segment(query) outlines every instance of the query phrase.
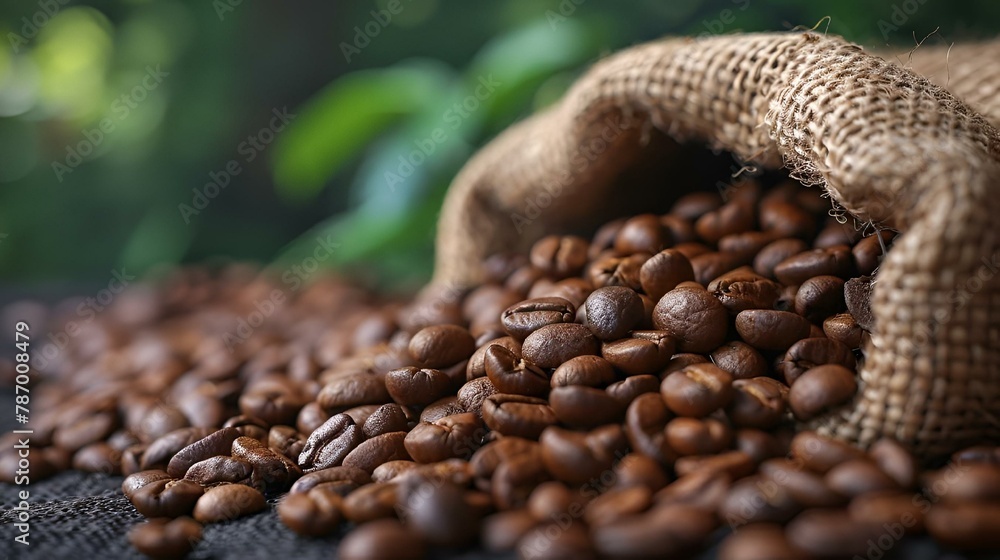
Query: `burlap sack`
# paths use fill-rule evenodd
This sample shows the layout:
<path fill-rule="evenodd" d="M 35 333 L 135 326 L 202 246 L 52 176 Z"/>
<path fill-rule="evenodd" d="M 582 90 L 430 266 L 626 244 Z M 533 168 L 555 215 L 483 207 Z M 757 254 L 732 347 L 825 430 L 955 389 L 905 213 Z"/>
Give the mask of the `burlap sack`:
<path fill-rule="evenodd" d="M 945 48 L 918 50 L 911 56 L 880 58 L 838 38 L 808 32 L 725 36 L 701 40 L 670 39 L 637 46 L 600 61 L 574 85 L 557 105 L 509 128 L 469 161 L 451 186 L 439 223 L 435 284 L 472 284 L 479 280 L 478 262 L 493 252 L 525 248 L 544 233 L 591 220 L 613 198 L 616 178 L 645 160 L 668 159 L 677 142 L 695 142 L 771 168 L 785 166 L 793 177 L 829 192 L 834 200 L 858 219 L 894 227 L 902 232 L 877 274 L 872 304 L 876 325 L 860 371 L 860 388 L 857 399 L 811 426 L 864 447 L 883 436 L 893 437 L 928 459 L 966 445 L 1000 437 L 1000 238 L 994 221 L 1000 214 L 1000 134 L 986 119 L 945 88 L 903 66 L 909 65 L 958 91 L 975 106 L 997 116 L 996 78 L 984 87 L 975 71 L 957 70 L 964 46 L 946 57 Z M 680 189 L 661 175 L 658 190 Z M 527 203 L 534 203 L 535 214 L 526 217 Z M 943 64 L 950 59 L 950 78 Z"/>

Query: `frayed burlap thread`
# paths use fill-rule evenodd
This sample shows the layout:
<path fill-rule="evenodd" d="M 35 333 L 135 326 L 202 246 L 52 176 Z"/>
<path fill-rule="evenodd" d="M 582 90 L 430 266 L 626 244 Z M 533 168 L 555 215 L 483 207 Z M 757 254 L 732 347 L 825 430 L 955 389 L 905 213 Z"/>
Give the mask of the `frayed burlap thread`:
<path fill-rule="evenodd" d="M 651 126 L 680 141 L 695 141 L 771 168 L 783 165 L 804 184 L 824 187 L 838 204 L 860 219 L 903 231 L 877 274 L 872 303 L 876 323 L 860 372 L 860 389 L 854 401 L 811 424 L 818 430 L 864 447 L 887 435 L 902 442 L 924 458 L 938 457 L 964 445 L 1000 438 L 1000 238 L 993 222 L 1000 213 L 1000 135 L 988 121 L 946 90 L 910 70 L 867 53 L 842 39 L 807 33 L 734 35 L 700 40 L 670 39 L 634 47 L 599 62 L 553 107 L 508 129 L 470 160 L 451 186 L 439 224 L 435 284 L 470 284 L 480 281 L 478 263 L 492 252 L 526 247 L 541 235 L 585 217 L 600 205 L 617 176 L 646 148 Z M 543 189 L 551 195 L 545 210 L 523 224 L 511 219 Z M 581 149 L 589 146 L 594 157 L 580 160 Z"/>

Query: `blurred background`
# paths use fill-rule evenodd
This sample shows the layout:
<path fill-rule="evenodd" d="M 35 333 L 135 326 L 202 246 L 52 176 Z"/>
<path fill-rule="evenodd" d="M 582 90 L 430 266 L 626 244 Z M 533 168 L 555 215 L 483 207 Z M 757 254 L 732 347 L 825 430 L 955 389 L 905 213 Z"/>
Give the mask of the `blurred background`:
<path fill-rule="evenodd" d="M 295 3 L 154 0 L 16 0 L 0 5 L 0 183 L 0 292 L 6 298 L 78 292 L 108 285 L 115 273 L 136 276 L 177 263 L 231 259 L 267 263 L 293 262 L 325 245 L 322 266 L 347 267 L 387 287 L 414 288 L 430 276 L 434 221 L 449 181 L 472 152 L 511 123 L 555 101 L 580 72 L 599 57 L 630 45 L 673 34 L 706 35 L 816 27 L 876 49 L 913 47 L 921 38 L 935 44 L 989 37 L 1000 31 L 1000 3 L 990 0 L 947 2 L 940 0 L 845 0 L 821 4 L 787 0 L 699 0 L 614 2 L 598 0 L 509 0 L 486 3 L 455 0 L 367 0 Z"/>

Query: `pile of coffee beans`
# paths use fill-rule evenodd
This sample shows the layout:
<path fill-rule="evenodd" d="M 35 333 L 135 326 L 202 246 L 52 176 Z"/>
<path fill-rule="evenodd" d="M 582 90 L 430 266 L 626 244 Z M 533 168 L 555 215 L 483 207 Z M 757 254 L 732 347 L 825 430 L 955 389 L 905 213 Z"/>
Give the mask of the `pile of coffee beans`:
<path fill-rule="evenodd" d="M 515 552 L 522 558 L 665 558 L 695 554 L 728 532 L 718 555 L 724 560 L 883 557 L 903 538 L 928 533 L 945 546 L 967 549 L 1000 549 L 1000 448 L 970 448 L 928 470 L 896 442 L 883 439 L 866 452 L 796 427 L 847 404 L 857 392 L 861 349 L 874 327 L 867 301 L 871 278 L 895 235 L 887 230 L 866 235 L 827 216 L 831 206 L 813 190 L 785 180 L 766 189 L 751 181 L 720 194 L 701 192 L 681 197 L 667 215 L 644 214 L 607 223 L 590 240 L 570 235 L 541 238 L 527 255 L 498 255 L 483 263 L 487 281 L 471 289 L 434 285 L 409 302 L 382 301 L 326 275 L 301 286 L 241 266 L 182 270 L 123 295 L 52 359 L 47 379 L 38 386 L 35 476 L 71 469 L 126 475 L 121 490 L 150 522 L 136 527 L 129 538 L 137 549 L 154 557 L 180 557 L 199 543 L 202 524 L 222 522 L 269 509 L 267 498 L 279 497 L 276 512 L 288 529 L 308 539 L 352 527 L 337 549 L 340 559 L 421 558 L 435 547 L 474 547 Z M 0 473 L 8 476 L 17 460 L 4 445 Z"/>

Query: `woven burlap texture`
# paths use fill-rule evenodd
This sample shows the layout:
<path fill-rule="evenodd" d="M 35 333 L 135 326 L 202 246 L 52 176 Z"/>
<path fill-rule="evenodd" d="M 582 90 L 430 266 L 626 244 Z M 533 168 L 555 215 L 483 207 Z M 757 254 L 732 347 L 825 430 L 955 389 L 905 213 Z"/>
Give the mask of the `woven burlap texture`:
<path fill-rule="evenodd" d="M 941 456 L 964 445 L 997 439 L 1000 433 L 1000 243 L 993 220 L 1000 214 L 1000 134 L 987 120 L 947 90 L 904 66 L 912 65 L 941 83 L 957 84 L 978 106 L 993 106 L 970 75 L 942 74 L 938 59 L 959 59 L 940 48 L 914 59 L 879 58 L 842 39 L 810 32 L 733 35 L 703 39 L 667 39 L 630 48 L 596 63 L 555 106 L 509 128 L 469 161 L 450 187 L 439 223 L 435 284 L 472 284 L 480 280 L 478 262 L 493 252 L 525 247 L 543 234 L 583 218 L 600 206 L 614 179 L 644 148 L 652 126 L 679 141 L 699 142 L 769 168 L 784 167 L 804 184 L 826 189 L 838 204 L 862 221 L 872 221 L 903 232 L 878 271 L 872 301 L 876 325 L 859 372 L 860 386 L 856 400 L 811 424 L 820 431 L 865 447 L 885 435 L 900 441 L 925 458 Z M 522 220 L 525 203 L 547 192 L 546 206 L 534 219 Z"/>
<path fill-rule="evenodd" d="M 1000 124 L 1000 38 L 989 41 L 972 42 L 949 45 L 923 46 L 883 55 L 887 60 L 911 69 L 929 79 L 934 83 L 947 89 L 988 119 L 996 126 Z"/>

